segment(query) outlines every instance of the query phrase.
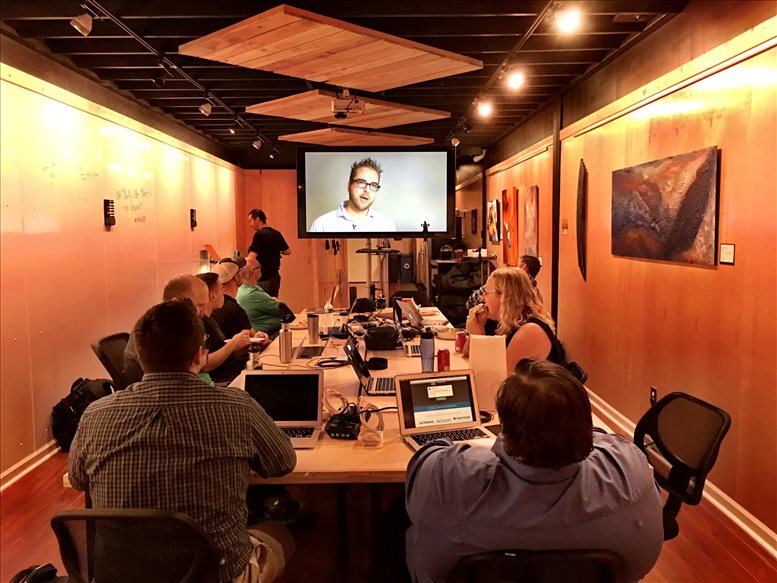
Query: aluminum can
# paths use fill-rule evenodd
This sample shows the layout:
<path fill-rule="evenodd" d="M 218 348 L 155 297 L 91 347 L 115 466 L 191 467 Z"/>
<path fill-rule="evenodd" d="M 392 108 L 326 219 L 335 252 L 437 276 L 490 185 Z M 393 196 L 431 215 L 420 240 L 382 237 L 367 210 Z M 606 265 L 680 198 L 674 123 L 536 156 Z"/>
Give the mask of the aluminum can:
<path fill-rule="evenodd" d="M 443 348 L 438 350 L 437 355 L 437 364 L 439 372 L 446 371 L 450 371 L 450 354 L 449 350 Z"/>
<path fill-rule="evenodd" d="M 462 352 L 467 339 L 467 335 L 466 331 L 460 331 L 456 333 L 455 344 L 455 352 Z"/>

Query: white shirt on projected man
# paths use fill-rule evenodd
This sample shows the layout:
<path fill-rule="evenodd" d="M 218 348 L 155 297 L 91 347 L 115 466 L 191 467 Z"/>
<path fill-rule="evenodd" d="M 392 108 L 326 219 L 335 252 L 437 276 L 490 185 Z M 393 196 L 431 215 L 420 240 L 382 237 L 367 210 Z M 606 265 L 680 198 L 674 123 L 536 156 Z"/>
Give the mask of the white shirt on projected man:
<path fill-rule="evenodd" d="M 345 206 L 347 202 L 346 200 L 339 205 L 337 209 L 320 216 L 312 223 L 309 232 L 330 232 L 334 233 L 347 231 L 360 232 L 392 232 L 396 231 L 396 226 L 392 219 L 383 214 L 373 210 L 372 208 L 368 209 L 366 216 L 360 221 L 356 222 L 346 213 Z"/>

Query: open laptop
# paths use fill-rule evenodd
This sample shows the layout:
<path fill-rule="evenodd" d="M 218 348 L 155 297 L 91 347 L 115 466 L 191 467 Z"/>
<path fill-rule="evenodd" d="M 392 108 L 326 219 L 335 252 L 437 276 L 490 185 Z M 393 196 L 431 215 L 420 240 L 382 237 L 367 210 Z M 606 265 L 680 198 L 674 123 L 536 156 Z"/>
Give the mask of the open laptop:
<path fill-rule="evenodd" d="M 395 394 L 394 377 L 390 375 L 384 376 L 372 376 L 367 368 L 363 358 L 359 351 L 357 341 L 350 336 L 343 348 L 347 359 L 355 372 L 359 381 L 362 390 L 367 394 L 373 396 L 391 396 Z"/>
<path fill-rule="evenodd" d="M 431 440 L 442 438 L 448 438 L 455 442 L 465 442 L 475 445 L 491 447 L 497 438 L 493 433 L 481 425 L 474 376 L 472 370 L 457 370 L 440 372 L 399 375 L 395 377 L 400 434 L 409 446 L 415 450 Z"/>
<path fill-rule="evenodd" d="M 420 357 L 420 344 L 412 344 L 405 341 L 402 332 L 402 314 L 401 310 L 394 310 L 394 319 L 398 332 L 398 342 L 407 357 Z"/>
<path fill-rule="evenodd" d="M 314 448 L 317 443 L 322 427 L 323 370 L 255 370 L 245 372 L 244 388 L 264 409 L 279 428 L 291 438 L 292 446 L 296 449 Z"/>
<path fill-rule="evenodd" d="M 397 300 L 397 305 L 399 306 L 403 316 L 408 322 L 411 327 L 421 330 L 427 326 L 440 325 L 445 323 L 445 321 L 440 319 L 432 320 L 426 320 L 424 319 L 418 306 L 412 298 L 403 298 Z"/>

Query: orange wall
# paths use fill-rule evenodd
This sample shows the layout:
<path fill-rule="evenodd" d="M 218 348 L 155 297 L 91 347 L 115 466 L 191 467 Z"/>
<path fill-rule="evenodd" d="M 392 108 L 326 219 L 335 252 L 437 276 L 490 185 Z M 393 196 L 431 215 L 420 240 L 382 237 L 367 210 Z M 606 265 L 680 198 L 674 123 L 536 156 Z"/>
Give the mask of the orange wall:
<path fill-rule="evenodd" d="M 710 480 L 774 531 L 777 525 L 777 260 L 777 48 L 741 63 L 600 127 L 562 141 L 561 220 L 569 219 L 570 233 L 560 239 L 559 330 L 564 342 L 589 373 L 589 388 L 633 421 L 638 419 L 648 406 L 648 387 L 657 387 L 661 396 L 675 390 L 686 391 L 722 407 L 732 415 L 733 424 Z M 614 170 L 714 145 L 721 150 L 718 243 L 736 243 L 736 264 L 708 267 L 616 257 L 611 254 L 611 177 Z M 577 268 L 575 218 L 578 163 L 583 157 L 588 170 L 588 279 L 584 283 Z"/>
<path fill-rule="evenodd" d="M 281 231 L 291 250 L 291 255 L 283 257 L 281 264 L 281 284 L 280 299 L 286 302 L 297 313 L 308 307 L 323 305 L 340 277 L 340 292 L 334 305 L 343 306 L 348 305 L 347 274 L 345 245 L 342 241 L 342 252 L 335 256 L 331 249 L 326 251 L 324 239 L 297 239 L 297 215 L 296 172 L 292 170 L 249 170 L 243 172 L 242 189 L 238 193 L 240 213 L 237 219 L 240 250 L 245 255 L 254 232 L 247 223 L 247 213 L 254 208 L 260 208 L 267 214 L 268 224 Z"/>
<path fill-rule="evenodd" d="M 553 147 L 548 148 L 518 164 L 510 165 L 509 161 L 501 165 L 503 170 L 490 169 L 487 173 L 487 189 L 489 201 L 499 199 L 503 209 L 502 192 L 517 188 L 518 196 L 514 210 L 518 215 L 518 227 L 514 240 L 518 247 L 518 256 L 525 254 L 525 244 L 524 240 L 525 222 L 524 203 L 529 187 L 537 185 L 539 189 L 538 209 L 539 239 L 538 253 L 542 261 L 542 267 L 537 279 L 539 289 L 549 309 L 551 294 L 552 251 L 552 171 Z M 489 254 L 497 256 L 499 266 L 504 265 L 503 254 L 504 240 L 497 243 L 487 242 Z M 520 159 L 522 154 L 518 153 L 515 158 Z"/>
<path fill-rule="evenodd" d="M 174 274 L 200 271 L 199 252 L 207 242 L 226 255 L 235 248 L 235 168 L 164 136 L 141 124 L 3 65 L 0 106 L 2 204 L 0 236 L 0 327 L 3 331 L 0 358 L 0 468 L 3 472 L 50 441 L 50 414 L 52 406 L 66 394 L 75 378 L 108 376 L 90 348 L 90 342 L 110 333 L 129 330 L 139 315 L 160 299 L 163 285 Z M 117 224 L 109 233 L 103 226 L 102 207 L 104 198 L 115 199 Z M 189 227 L 189 208 L 196 208 L 199 225 L 194 231 Z"/>

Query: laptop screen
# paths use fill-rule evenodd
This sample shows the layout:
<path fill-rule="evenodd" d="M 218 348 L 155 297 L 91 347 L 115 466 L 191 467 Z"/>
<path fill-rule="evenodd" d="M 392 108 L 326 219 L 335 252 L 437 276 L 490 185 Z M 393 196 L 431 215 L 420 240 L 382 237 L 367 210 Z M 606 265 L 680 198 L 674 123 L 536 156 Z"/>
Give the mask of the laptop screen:
<path fill-rule="evenodd" d="M 319 384 L 323 377 L 319 373 L 263 372 L 259 374 L 246 374 L 245 381 L 245 389 L 254 400 L 258 402 L 275 422 L 309 422 L 314 423 L 318 421 L 321 408 L 321 395 L 319 389 Z"/>
<path fill-rule="evenodd" d="M 450 425 L 472 422 L 478 419 L 473 394 L 470 374 L 458 374 L 454 372 L 448 376 L 439 375 L 398 380 L 398 393 L 401 403 L 403 425 L 407 429 L 430 427 L 438 428 Z"/>
<path fill-rule="evenodd" d="M 369 372 L 363 359 L 358 349 L 357 341 L 351 336 L 343 347 L 347 359 L 351 365 L 359 380 L 363 385 L 370 377 Z"/>

